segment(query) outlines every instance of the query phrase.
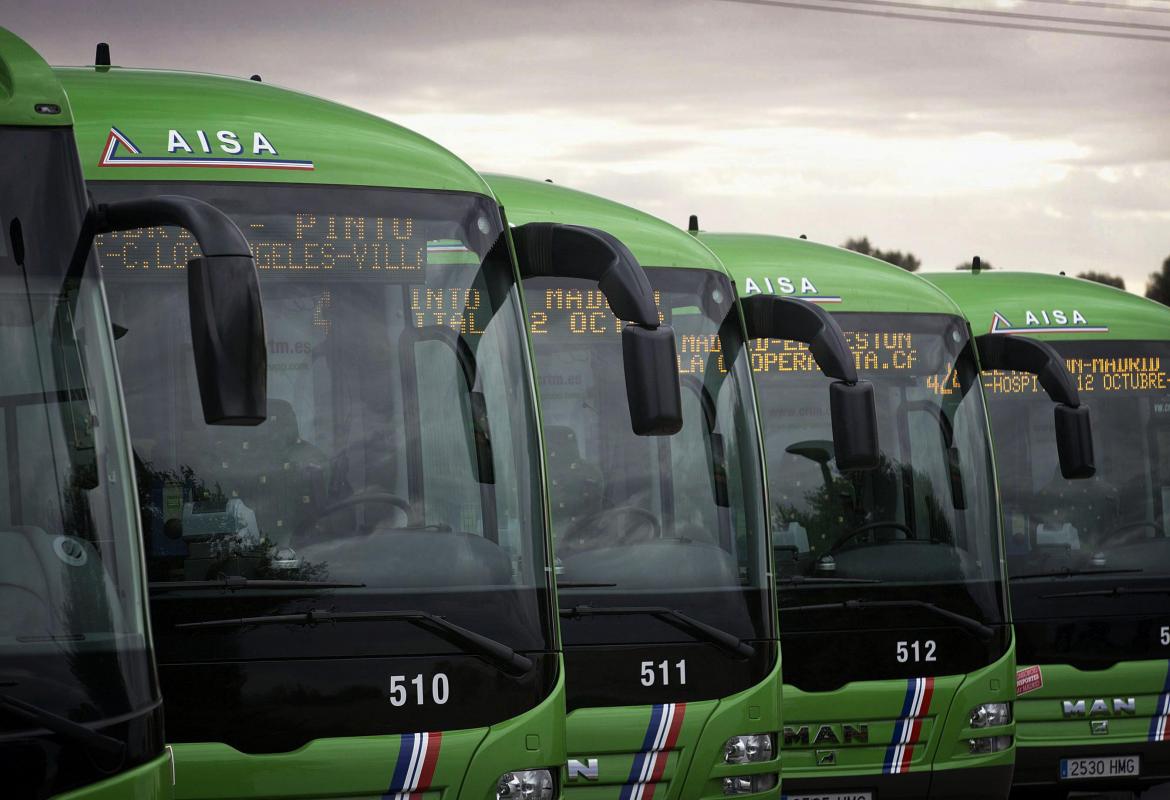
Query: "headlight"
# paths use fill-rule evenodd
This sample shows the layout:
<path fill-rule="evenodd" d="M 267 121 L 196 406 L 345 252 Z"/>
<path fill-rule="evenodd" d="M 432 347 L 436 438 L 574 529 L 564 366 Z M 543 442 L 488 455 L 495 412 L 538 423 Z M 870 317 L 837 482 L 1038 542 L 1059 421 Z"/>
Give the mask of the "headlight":
<path fill-rule="evenodd" d="M 970 754 L 981 755 L 990 754 L 1007 750 L 1012 746 L 1013 736 L 996 736 L 994 737 L 985 737 L 968 740 Z"/>
<path fill-rule="evenodd" d="M 732 764 L 744 764 L 771 760 L 774 752 L 773 738 L 771 734 L 752 734 L 735 736 L 727 740 L 724 751 L 725 763 Z"/>
<path fill-rule="evenodd" d="M 970 713 L 969 725 L 973 728 L 984 728 L 1005 725 L 1012 722 L 1012 708 L 1010 703 L 985 703 L 974 708 Z"/>
<path fill-rule="evenodd" d="M 536 770 L 519 770 L 506 773 L 500 776 L 496 790 L 496 800 L 552 800 L 555 793 L 555 784 L 551 771 L 546 769 Z"/>
<path fill-rule="evenodd" d="M 767 791 L 775 788 L 779 782 L 777 773 L 727 777 L 723 779 L 723 794 L 726 796 L 730 795 L 749 794 Z"/>

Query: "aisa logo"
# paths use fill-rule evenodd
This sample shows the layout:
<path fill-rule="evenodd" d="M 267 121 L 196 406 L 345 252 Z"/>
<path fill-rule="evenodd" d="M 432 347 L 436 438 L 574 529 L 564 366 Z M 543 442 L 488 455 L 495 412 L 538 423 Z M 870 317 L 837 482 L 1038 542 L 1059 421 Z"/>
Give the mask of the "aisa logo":
<path fill-rule="evenodd" d="M 778 294 L 786 296 L 793 296 L 806 301 L 816 303 L 841 303 L 843 299 L 839 296 L 820 294 L 811 280 L 803 276 L 797 279 L 781 276 L 774 278 L 762 278 L 763 286 L 750 276 L 745 280 L 744 289 L 745 295 L 764 293 Z"/>
<path fill-rule="evenodd" d="M 1013 325 L 1003 313 L 993 311 L 990 333 L 1016 334 L 1055 333 L 1108 333 L 1108 326 L 1097 326 L 1089 325 L 1087 319 L 1079 310 L 1049 309 L 1036 310 L 1024 310 L 1024 324 L 1020 326 Z"/>
<path fill-rule="evenodd" d="M 166 133 L 165 155 L 145 155 L 126 133 L 112 126 L 98 165 L 104 167 L 194 167 L 314 170 L 313 161 L 281 159 L 277 150 L 268 137 L 259 130 L 241 134 L 230 130 L 205 131 L 201 129 L 185 132 L 172 128 Z"/>

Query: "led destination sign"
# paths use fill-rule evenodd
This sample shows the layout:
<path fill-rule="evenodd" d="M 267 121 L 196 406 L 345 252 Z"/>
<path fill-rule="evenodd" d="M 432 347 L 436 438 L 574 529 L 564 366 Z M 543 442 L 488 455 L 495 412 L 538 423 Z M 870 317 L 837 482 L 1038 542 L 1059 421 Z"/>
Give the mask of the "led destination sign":
<path fill-rule="evenodd" d="M 1066 364 L 1077 385 L 1078 392 L 1083 394 L 1150 391 L 1157 392 L 1170 391 L 1170 363 L 1159 356 L 1115 350 L 1108 355 L 1092 356 L 1066 356 Z M 990 372 L 983 375 L 984 390 L 999 395 L 1043 393 L 1036 376 L 1017 372 Z"/>
<path fill-rule="evenodd" d="M 308 272 L 339 274 L 372 273 L 379 276 L 421 281 L 423 271 L 428 262 L 428 241 L 412 217 L 372 217 L 298 211 L 290 213 L 236 215 L 235 220 L 248 239 L 258 269 L 263 272 L 294 274 Z M 186 230 L 168 227 L 104 234 L 99 239 L 98 250 L 105 271 L 124 273 L 168 273 L 185 269 L 187 261 L 199 255 L 198 245 Z"/>

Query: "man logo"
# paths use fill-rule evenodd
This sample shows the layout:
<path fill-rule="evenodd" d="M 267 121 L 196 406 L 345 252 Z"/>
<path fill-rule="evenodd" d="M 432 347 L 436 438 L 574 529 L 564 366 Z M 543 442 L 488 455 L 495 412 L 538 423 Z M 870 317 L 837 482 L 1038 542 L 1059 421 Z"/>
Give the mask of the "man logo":
<path fill-rule="evenodd" d="M 835 766 L 837 753 L 832 750 L 818 750 L 816 753 L 816 762 L 817 766 Z"/>
<path fill-rule="evenodd" d="M 854 724 L 834 725 L 822 724 L 817 727 L 815 736 L 811 736 L 810 726 L 804 725 L 797 727 L 791 727 L 785 726 L 783 730 L 783 740 L 785 746 L 801 745 L 813 745 L 832 744 L 836 745 L 867 744 L 869 740 L 868 725 L 864 724 Z"/>
<path fill-rule="evenodd" d="M 576 759 L 569 759 L 567 764 L 568 780 L 570 782 L 578 779 L 582 779 L 592 781 L 597 781 L 599 774 L 599 760 L 596 758 L 588 758 L 583 762 Z"/>
<path fill-rule="evenodd" d="M 1135 698 L 1113 698 L 1112 703 L 1112 712 L 1104 699 L 1070 701 L 1068 700 L 1062 701 L 1063 717 L 1068 718 L 1101 716 L 1116 716 L 1121 714 L 1136 715 L 1136 703 Z"/>

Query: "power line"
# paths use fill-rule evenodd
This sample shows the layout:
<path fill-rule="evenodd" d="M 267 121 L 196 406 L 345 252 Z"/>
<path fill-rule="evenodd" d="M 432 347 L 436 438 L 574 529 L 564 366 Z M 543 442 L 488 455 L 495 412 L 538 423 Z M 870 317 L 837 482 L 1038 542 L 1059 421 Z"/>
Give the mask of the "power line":
<path fill-rule="evenodd" d="M 770 7 L 779 7 L 847 14 L 872 17 L 934 22 L 970 26 L 1087 36 L 1166 43 L 1170 43 L 1170 37 L 1157 36 L 1140 34 L 1055 27 L 983 20 L 950 18 L 925 14 L 912 14 L 889 11 L 882 11 L 836 6 L 826 6 L 811 2 L 806 3 L 787 0 L 715 0 L 721 2 Z"/>
<path fill-rule="evenodd" d="M 1058 5 L 1075 8 L 1097 8 L 1129 12 L 1143 13 L 1147 12 L 1158 13 L 1170 13 L 1170 7 L 1136 6 L 1091 0 L 1024 0 L 1024 2 L 1043 3 Z M 1163 2 L 1170 2 L 1170 0 L 1163 0 Z"/>
<path fill-rule="evenodd" d="M 933 5 L 927 3 L 905 2 L 898 0 L 831 0 L 831 2 L 839 2 L 873 6 L 919 10 L 951 14 L 1025 20 L 1049 23 L 1085 25 L 1127 29 L 1148 30 L 1164 32 L 1170 32 L 1170 26 L 1148 23 L 1105 20 L 1095 20 L 1062 16 L 1000 11 Z"/>

